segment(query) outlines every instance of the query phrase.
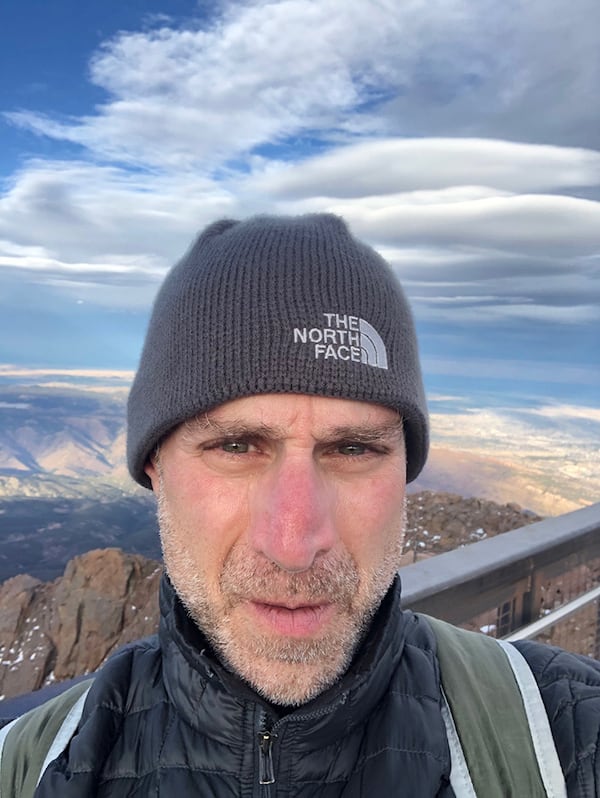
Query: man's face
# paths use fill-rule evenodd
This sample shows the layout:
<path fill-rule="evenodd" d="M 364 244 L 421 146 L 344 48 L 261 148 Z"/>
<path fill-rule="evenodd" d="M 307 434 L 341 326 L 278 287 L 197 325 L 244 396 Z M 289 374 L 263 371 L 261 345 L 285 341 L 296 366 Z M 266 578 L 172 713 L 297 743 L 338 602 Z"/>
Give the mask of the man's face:
<path fill-rule="evenodd" d="M 176 591 L 223 661 L 270 701 L 285 705 L 303 704 L 335 682 L 346 669 L 370 621 L 392 581 L 399 565 L 404 523 L 405 454 L 401 423 L 395 411 L 373 404 L 332 398 L 270 394 L 238 399 L 219 406 L 204 417 L 180 426 L 162 443 L 159 457 L 146 467 L 158 499 L 162 546 L 166 567 Z"/>

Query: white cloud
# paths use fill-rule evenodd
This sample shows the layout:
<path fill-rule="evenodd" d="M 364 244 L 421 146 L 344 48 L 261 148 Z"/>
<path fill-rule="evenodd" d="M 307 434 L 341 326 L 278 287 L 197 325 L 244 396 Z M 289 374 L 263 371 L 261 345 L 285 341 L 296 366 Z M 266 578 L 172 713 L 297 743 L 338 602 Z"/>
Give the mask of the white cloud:
<path fill-rule="evenodd" d="M 600 309 L 599 305 L 583 304 L 560 307 L 554 306 L 546 306 L 539 304 L 521 304 L 516 303 L 482 309 L 475 317 L 480 321 L 489 313 L 498 319 L 502 318 L 511 319 L 525 319 L 555 324 L 570 325 L 579 325 L 600 322 Z"/>
<path fill-rule="evenodd" d="M 459 0 L 431 3 L 438 16 L 412 15 L 390 0 L 365 5 L 361 0 L 318 0 L 284 0 L 277 2 L 230 5 L 225 14 L 203 30 L 175 30 L 165 27 L 150 32 L 123 34 L 105 45 L 92 61 L 91 78 L 109 93 L 111 99 L 93 115 L 69 122 L 58 122 L 36 114 L 20 112 L 11 114 L 12 121 L 46 135 L 79 143 L 108 157 L 153 164 L 180 166 L 219 161 L 263 143 L 303 131 L 336 128 L 347 112 L 401 73 L 408 56 L 398 55 L 397 38 L 404 34 L 416 42 L 417 31 L 427 40 L 463 3 Z"/>
<path fill-rule="evenodd" d="M 262 189 L 277 196 L 292 198 L 322 196 L 334 198 L 378 196 L 380 203 L 386 201 L 416 204 L 482 199 L 502 192 L 527 192 L 579 186 L 598 186 L 600 182 L 600 151 L 493 140 L 432 138 L 407 139 L 389 138 L 362 142 L 337 149 L 294 165 L 274 164 L 266 166 L 263 176 L 255 178 Z M 435 194 L 418 194 L 426 189 Z"/>
<path fill-rule="evenodd" d="M 78 143 L 105 157 L 121 161 L 173 167 L 205 167 L 249 151 L 261 144 L 315 133 L 328 141 L 366 134 L 414 136 L 444 128 L 453 136 L 467 136 L 477 129 L 488 138 L 494 125 L 504 138 L 527 139 L 532 128 L 546 130 L 537 140 L 551 141 L 553 136 L 576 138 L 578 128 L 583 139 L 592 120 L 600 73 L 597 30 L 598 8 L 594 0 L 512 0 L 503 4 L 488 0 L 414 0 L 408 4 L 390 0 L 266 0 L 231 3 L 204 25 L 177 29 L 165 26 L 143 32 L 125 33 L 106 43 L 91 61 L 91 79 L 108 94 L 94 114 L 62 121 L 27 110 L 13 111 L 9 117 L 14 123 L 51 137 Z"/>
<path fill-rule="evenodd" d="M 600 408 L 596 407 L 590 407 L 565 404 L 554 404 L 530 409 L 528 412 L 535 415 L 557 420 L 569 418 L 600 423 Z"/>
<path fill-rule="evenodd" d="M 119 260 L 118 256 L 113 260 L 90 262 L 64 262 L 48 256 L 42 248 L 32 247 L 21 247 L 19 254 L 13 254 L 15 248 L 10 244 L 5 251 L 0 241 L 0 267 L 9 270 L 22 270 L 34 274 L 49 274 L 69 279 L 69 275 L 88 275 L 93 278 L 104 278 L 109 279 L 111 275 L 135 277 L 137 275 L 152 276 L 159 280 L 164 276 L 165 270 L 160 268 L 149 256 L 144 256 L 124 258 Z"/>
<path fill-rule="evenodd" d="M 103 381 L 117 379 L 127 382 L 131 382 L 134 372 L 125 370 L 91 369 L 74 369 L 30 368 L 0 363 L 0 377 L 8 377 L 22 379 L 32 378 L 36 380 L 46 380 L 51 377 L 66 377 L 70 379 L 86 378 Z"/>
<path fill-rule="evenodd" d="M 600 442 L 598 436 L 589 435 L 589 426 L 585 425 L 589 418 L 584 407 L 583 414 L 570 414 L 571 422 L 583 422 L 588 433 L 587 438 L 582 433 L 582 427 L 578 423 L 565 424 L 565 417 L 556 413 L 554 408 L 541 407 L 533 410 L 487 409 L 475 407 L 465 412 L 449 413 L 431 413 L 431 427 L 437 437 L 452 441 L 462 448 L 480 451 L 483 446 L 492 450 L 499 456 L 510 454 L 514 458 L 524 459 L 537 457 L 552 452 L 557 460 L 567 452 L 571 455 L 574 449 L 580 461 L 588 464 L 591 476 L 598 480 L 596 469 L 591 470 L 592 463 L 590 458 Z M 542 425 L 536 420 L 536 416 L 545 419 Z"/>
<path fill-rule="evenodd" d="M 197 230 L 220 216 L 229 215 L 235 203 L 227 189 L 201 175 L 190 174 L 186 176 L 141 174 L 84 162 L 53 162 L 33 161 L 13 177 L 11 187 L 0 199 L 0 238 L 11 242 L 11 246 L 30 248 L 42 246 L 45 253 L 62 261 L 106 259 L 109 252 L 117 262 L 128 263 L 132 257 L 144 262 L 151 258 L 164 267 L 180 256 Z"/>
<path fill-rule="evenodd" d="M 420 321 L 453 321 L 462 325 L 476 325 L 489 326 L 505 321 L 526 321 L 556 325 L 577 326 L 600 323 L 600 306 L 593 304 L 570 304 L 562 306 L 540 304 L 533 296 L 528 302 L 505 302 L 491 305 L 492 298 L 475 296 L 468 298 L 443 298 L 414 303 L 419 310 L 418 314 Z M 440 310 L 440 303 L 449 307 Z"/>
<path fill-rule="evenodd" d="M 561 254 L 568 256 L 594 255 L 600 247 L 600 203 L 573 197 L 550 195 L 520 195 L 422 206 L 394 205 L 372 209 L 368 199 L 352 202 L 333 203 L 330 209 L 348 219 L 357 233 L 378 241 L 434 244 L 451 246 L 472 245 L 490 249 L 504 249 L 529 253 L 561 250 Z"/>
<path fill-rule="evenodd" d="M 436 402 L 460 402 L 464 401 L 464 397 L 454 395 L 446 394 L 439 394 L 429 393 L 427 396 L 427 400 L 429 404 Z"/>
<path fill-rule="evenodd" d="M 508 316 L 535 319 L 545 318 L 577 323 L 597 319 L 595 300 L 600 294 L 596 255 L 600 250 L 600 203 L 564 196 L 495 194 L 491 191 L 458 186 L 437 191 L 421 191 L 415 194 L 358 198 L 339 204 L 308 199 L 305 204 L 343 213 L 357 233 L 377 246 L 398 272 L 425 319 L 438 312 L 443 302 L 453 314 L 458 303 L 482 306 L 472 309 L 472 319 L 489 322 Z M 184 252 L 199 228 L 221 216 L 242 217 L 257 211 L 294 212 L 293 204 L 255 193 L 251 178 L 230 174 L 220 182 L 199 175 L 143 175 L 86 163 L 33 162 L 13 179 L 12 187 L 0 200 L 0 269 L 50 275 L 73 296 L 66 280 L 119 285 L 121 280 L 147 281 L 151 291 L 139 295 L 135 304 L 148 301 L 164 271 Z M 489 309 L 497 296 L 496 310 Z M 84 298 L 94 301 L 93 292 Z M 110 301 L 110 291 L 102 303 Z"/>

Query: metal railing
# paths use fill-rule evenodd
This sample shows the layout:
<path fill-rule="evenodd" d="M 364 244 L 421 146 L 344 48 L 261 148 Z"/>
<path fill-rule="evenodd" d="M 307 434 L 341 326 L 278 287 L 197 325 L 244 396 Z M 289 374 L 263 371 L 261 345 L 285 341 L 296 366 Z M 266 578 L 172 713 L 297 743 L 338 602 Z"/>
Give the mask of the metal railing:
<path fill-rule="evenodd" d="M 578 652 L 598 656 L 600 651 L 598 591 L 594 592 L 600 585 L 600 503 L 565 515 L 548 519 L 442 554 L 425 559 L 401 569 L 404 606 L 439 617 L 467 628 L 478 629 L 494 636 L 513 638 L 517 630 L 528 627 L 525 636 L 538 638 Z M 557 615 L 552 614 L 569 603 L 571 608 Z"/>

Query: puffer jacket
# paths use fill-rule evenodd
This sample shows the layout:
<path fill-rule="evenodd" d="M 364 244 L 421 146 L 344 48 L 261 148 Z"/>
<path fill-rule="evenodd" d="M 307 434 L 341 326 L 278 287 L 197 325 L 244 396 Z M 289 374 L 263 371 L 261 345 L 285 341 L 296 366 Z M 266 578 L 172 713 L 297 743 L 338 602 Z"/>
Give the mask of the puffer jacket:
<path fill-rule="evenodd" d="M 450 758 L 440 709 L 441 701 L 435 641 L 427 622 L 410 612 L 401 612 L 399 583 L 387 595 L 351 668 L 339 683 L 309 703 L 282 716 L 215 660 L 199 630 L 189 620 L 166 577 L 160 589 L 161 621 L 159 636 L 134 644 L 113 657 L 93 683 L 78 731 L 67 749 L 47 770 L 36 792 L 36 798 L 125 798 L 214 796 L 218 798 L 262 796 L 294 798 L 380 796 L 451 798 L 454 794 L 449 783 Z M 567 782 L 569 798 L 600 795 L 600 769 L 597 750 L 600 728 L 600 664 L 538 644 L 519 644 L 538 680 Z"/>

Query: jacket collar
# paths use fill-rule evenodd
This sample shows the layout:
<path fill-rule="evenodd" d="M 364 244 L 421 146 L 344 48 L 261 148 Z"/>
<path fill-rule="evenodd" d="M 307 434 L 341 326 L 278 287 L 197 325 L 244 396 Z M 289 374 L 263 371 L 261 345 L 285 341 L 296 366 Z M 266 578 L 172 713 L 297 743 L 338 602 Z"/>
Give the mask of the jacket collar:
<path fill-rule="evenodd" d="M 202 633 L 187 614 L 166 574 L 162 580 L 160 592 L 160 619 L 159 638 L 163 655 L 165 684 L 170 699 L 187 722 L 199 730 L 227 743 L 239 739 L 242 714 L 253 704 L 274 720 L 278 717 L 276 711 L 250 688 L 244 681 L 223 666 Z M 304 736 L 312 748 L 321 739 L 323 744 L 355 725 L 363 722 L 384 695 L 402 655 L 406 632 L 406 626 L 400 608 L 400 585 L 398 577 L 385 597 L 371 624 L 368 632 L 348 670 L 337 683 L 311 701 L 286 714 L 279 722 L 293 727 L 301 745 Z"/>

